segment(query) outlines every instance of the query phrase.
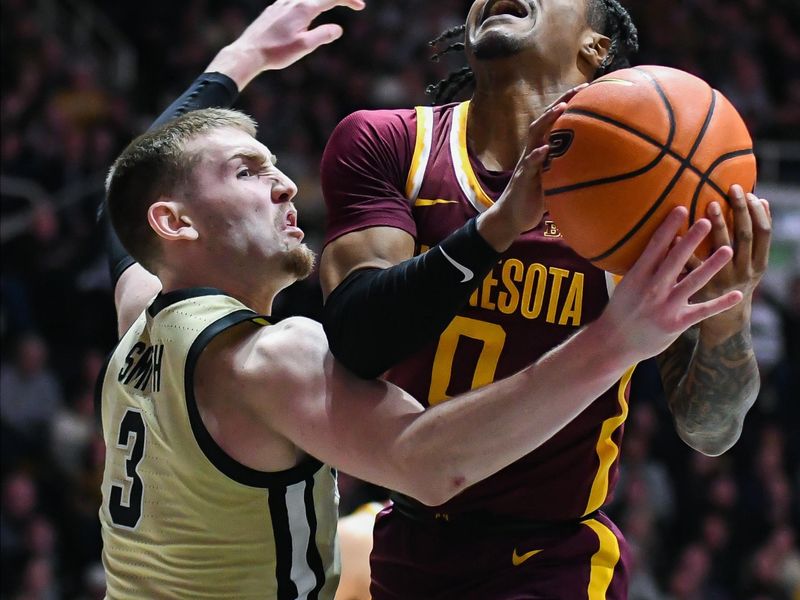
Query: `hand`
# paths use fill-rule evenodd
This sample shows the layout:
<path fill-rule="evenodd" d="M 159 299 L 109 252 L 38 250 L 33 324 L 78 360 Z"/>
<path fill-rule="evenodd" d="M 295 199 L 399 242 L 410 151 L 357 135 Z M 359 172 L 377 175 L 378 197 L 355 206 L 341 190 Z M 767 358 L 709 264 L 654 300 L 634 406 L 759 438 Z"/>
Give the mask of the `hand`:
<path fill-rule="evenodd" d="M 338 6 L 345 6 L 359 11 L 365 7 L 364 0 L 277 0 L 263 11 L 234 42 L 222 49 L 205 71 L 220 72 L 229 76 L 236 82 L 240 91 L 255 77 L 263 71 L 283 69 L 309 54 L 322 45 L 330 43 L 341 37 L 344 30 L 337 24 L 324 24 L 309 30 L 310 23 L 324 12 Z"/>
<path fill-rule="evenodd" d="M 705 335 L 712 335 L 720 342 L 741 329 L 749 319 L 752 294 L 767 268 L 771 236 L 771 218 L 767 201 L 758 198 L 753 194 L 745 194 L 741 186 L 735 185 L 730 188 L 729 197 L 734 216 L 734 237 L 733 245 L 718 202 L 708 204 L 707 214 L 712 226 L 711 238 L 714 248 L 733 247 L 733 260 L 716 274 L 697 294 L 693 300 L 703 300 L 720 295 L 731 290 L 738 290 L 744 295 L 744 301 L 733 310 L 723 313 L 702 323 L 701 330 Z M 688 263 L 689 268 L 694 268 L 701 262 L 695 258 Z"/>
<path fill-rule="evenodd" d="M 521 233 L 535 228 L 540 222 L 544 213 L 544 199 L 541 181 L 541 172 L 550 148 L 548 142 L 551 130 L 555 122 L 565 111 L 568 103 L 577 93 L 589 84 L 583 84 L 568 91 L 555 102 L 535 121 L 530 125 L 526 145 L 507 186 L 497 202 L 478 218 L 478 230 L 487 242 L 500 252 L 505 251 Z"/>
<path fill-rule="evenodd" d="M 689 215 L 685 207 L 678 207 L 671 212 L 655 232 L 644 252 L 617 287 L 605 311 L 598 320 L 604 322 L 609 332 L 609 347 L 629 358 L 631 364 L 656 355 L 671 345 L 684 331 L 703 320 L 733 307 L 742 300 L 743 294 L 740 290 L 725 291 L 698 303 L 689 300 L 730 262 L 733 252 L 729 246 L 721 246 L 704 262 L 684 277 L 680 277 L 686 264 L 699 244 L 712 229 L 708 219 L 699 219 L 682 238 L 676 240 L 677 233 Z"/>

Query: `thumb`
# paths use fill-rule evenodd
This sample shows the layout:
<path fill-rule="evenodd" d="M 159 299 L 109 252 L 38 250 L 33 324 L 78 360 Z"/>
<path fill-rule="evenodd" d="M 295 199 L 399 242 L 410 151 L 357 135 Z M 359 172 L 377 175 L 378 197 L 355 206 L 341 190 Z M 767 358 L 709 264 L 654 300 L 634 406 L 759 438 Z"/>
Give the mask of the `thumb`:
<path fill-rule="evenodd" d="M 310 52 L 322 45 L 328 44 L 336 40 L 342 36 L 343 30 L 341 26 L 336 24 L 323 24 L 300 35 L 300 39 L 308 50 Z"/>

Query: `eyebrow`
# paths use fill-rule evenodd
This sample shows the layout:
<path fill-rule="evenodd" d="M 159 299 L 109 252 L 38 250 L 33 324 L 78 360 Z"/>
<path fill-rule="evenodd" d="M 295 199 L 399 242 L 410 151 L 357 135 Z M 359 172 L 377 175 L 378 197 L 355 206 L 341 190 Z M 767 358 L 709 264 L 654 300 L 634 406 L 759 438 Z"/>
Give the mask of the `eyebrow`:
<path fill-rule="evenodd" d="M 254 162 L 260 165 L 265 165 L 270 162 L 274 166 L 277 162 L 277 157 L 271 153 L 268 156 L 260 152 L 249 150 L 239 150 L 228 159 L 230 161 L 239 158 Z"/>

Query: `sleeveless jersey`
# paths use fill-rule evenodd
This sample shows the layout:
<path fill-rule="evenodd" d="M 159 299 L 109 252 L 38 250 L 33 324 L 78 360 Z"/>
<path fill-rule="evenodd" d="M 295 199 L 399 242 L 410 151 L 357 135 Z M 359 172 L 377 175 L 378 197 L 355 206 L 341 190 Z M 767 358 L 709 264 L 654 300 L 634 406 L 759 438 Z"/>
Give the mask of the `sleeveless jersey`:
<path fill-rule="evenodd" d="M 335 471 L 311 458 L 287 471 L 266 473 L 249 468 L 230 458 L 215 442 L 203 424 L 194 396 L 194 371 L 201 352 L 216 335 L 229 328 L 247 322 L 268 326 L 268 322 L 234 299 L 214 289 L 199 288 L 158 295 L 119 342 L 100 377 L 102 426 L 107 452 L 102 488 L 103 503 L 100 512 L 109 598 L 215 598 L 332 599 L 338 582 L 338 560 L 335 544 L 338 496 Z"/>
<path fill-rule="evenodd" d="M 326 243 L 350 231 L 377 226 L 401 228 L 415 237 L 418 253 L 432 247 L 492 204 L 508 183 L 511 172 L 489 172 L 469 153 L 466 131 L 469 102 L 405 110 L 361 111 L 345 119 L 331 137 L 323 159 L 322 182 L 329 213 Z M 564 341 L 579 328 L 598 317 L 606 305 L 614 283 L 612 277 L 579 256 L 566 245 L 554 223 L 546 216 L 537 228 L 524 234 L 508 249 L 443 334 L 388 371 L 385 378 L 403 388 L 426 405 L 434 405 L 469 390 L 512 375 Z M 437 508 L 418 507 L 438 514 L 481 511 L 540 520 L 575 519 L 592 512 L 604 504 L 615 485 L 623 425 L 628 412 L 628 386 L 633 366 L 622 379 L 550 440 L 530 454 Z M 425 298 L 419 298 L 416 310 L 424 311 Z"/>

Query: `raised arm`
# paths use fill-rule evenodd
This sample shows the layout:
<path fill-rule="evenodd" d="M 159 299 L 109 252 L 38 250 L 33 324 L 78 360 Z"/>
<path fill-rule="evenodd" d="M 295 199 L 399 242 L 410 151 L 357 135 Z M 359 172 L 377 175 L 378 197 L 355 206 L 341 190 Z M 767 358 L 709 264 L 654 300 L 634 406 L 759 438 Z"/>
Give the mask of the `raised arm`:
<path fill-rule="evenodd" d="M 510 377 L 462 395 L 458 402 L 444 403 L 426 410 L 400 389 L 384 381 L 365 381 L 353 376 L 328 353 L 324 336 L 315 323 L 294 319 L 266 329 L 247 360 L 240 360 L 246 371 L 236 394 L 265 425 L 315 457 L 354 475 L 410 495 L 432 505 L 440 504 L 460 491 L 504 467 L 538 447 L 585 409 L 595 398 L 614 384 L 633 363 L 661 352 L 686 328 L 741 301 L 741 292 L 730 292 L 704 303 L 691 304 L 688 299 L 731 258 L 730 248 L 722 248 L 689 276 L 677 282 L 682 266 L 711 227 L 706 220 L 699 221 L 681 241 L 668 249 L 687 213 L 681 208 L 668 217 L 637 264 L 619 286 L 604 314 L 531 366 Z"/>
<path fill-rule="evenodd" d="M 328 24 L 309 29 L 311 22 L 324 12 L 337 6 L 344 6 L 360 11 L 364 6 L 363 0 L 277 0 L 263 11 L 236 40 L 219 52 L 206 69 L 179 98 L 174 101 L 151 125 L 151 129 L 189 111 L 212 107 L 227 108 L 232 106 L 239 94 L 256 76 L 265 71 L 285 68 L 323 45 L 334 41 L 342 35 L 341 26 Z M 128 329 L 149 302 L 162 289 L 159 280 L 130 258 L 106 220 L 107 245 L 118 319 L 118 332 L 120 336 Z"/>
<path fill-rule="evenodd" d="M 730 290 L 739 290 L 743 295 L 744 301 L 732 309 L 708 319 L 686 332 L 657 358 L 669 406 L 679 435 L 691 447 L 709 456 L 720 455 L 734 445 L 740 436 L 746 414 L 757 398 L 760 384 L 759 374 L 750 336 L 750 321 L 752 294 L 767 266 L 771 233 L 771 222 L 767 202 L 751 194 L 745 194 L 740 186 L 733 186 L 729 194 L 734 213 L 734 257 L 732 262 L 720 271 L 698 295 L 698 301 Z M 718 205 L 711 203 L 708 216 L 713 225 L 712 235 L 715 247 L 732 246 Z"/>

